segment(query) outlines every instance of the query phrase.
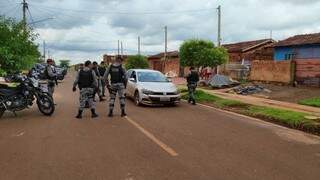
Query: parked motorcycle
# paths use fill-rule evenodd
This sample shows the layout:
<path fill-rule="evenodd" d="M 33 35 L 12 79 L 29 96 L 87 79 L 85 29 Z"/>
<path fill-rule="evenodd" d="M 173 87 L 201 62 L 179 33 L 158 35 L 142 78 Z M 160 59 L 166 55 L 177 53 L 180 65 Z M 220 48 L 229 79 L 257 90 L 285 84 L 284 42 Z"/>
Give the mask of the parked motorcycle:
<path fill-rule="evenodd" d="M 39 111 L 43 114 L 47 116 L 51 116 L 54 112 L 55 108 L 53 100 L 51 96 L 46 92 L 40 88 L 39 82 L 36 78 L 18 74 L 15 74 L 8 78 L 12 82 L 19 84 L 15 87 L 11 87 L 5 86 L 0 87 L 0 119 L 6 110 L 14 113 L 25 109 L 33 105 L 35 98 Z"/>

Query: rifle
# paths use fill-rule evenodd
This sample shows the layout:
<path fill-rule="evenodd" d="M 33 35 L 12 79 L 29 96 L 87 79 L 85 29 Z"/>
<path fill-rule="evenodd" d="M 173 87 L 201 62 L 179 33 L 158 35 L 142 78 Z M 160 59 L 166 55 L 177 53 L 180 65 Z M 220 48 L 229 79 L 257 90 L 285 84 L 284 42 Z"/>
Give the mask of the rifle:
<path fill-rule="evenodd" d="M 55 79 L 55 83 L 58 87 L 58 80 L 56 75 L 55 77 L 54 81 Z"/>

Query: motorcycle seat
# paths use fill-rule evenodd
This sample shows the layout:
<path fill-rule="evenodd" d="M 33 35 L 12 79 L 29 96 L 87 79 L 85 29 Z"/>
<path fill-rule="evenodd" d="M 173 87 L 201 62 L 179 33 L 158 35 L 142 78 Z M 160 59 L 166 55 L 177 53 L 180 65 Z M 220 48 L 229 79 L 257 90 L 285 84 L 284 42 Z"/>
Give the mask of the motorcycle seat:
<path fill-rule="evenodd" d="M 0 94 L 6 96 L 8 96 L 16 94 L 20 91 L 16 89 L 7 89 L 1 88 L 0 90 Z"/>

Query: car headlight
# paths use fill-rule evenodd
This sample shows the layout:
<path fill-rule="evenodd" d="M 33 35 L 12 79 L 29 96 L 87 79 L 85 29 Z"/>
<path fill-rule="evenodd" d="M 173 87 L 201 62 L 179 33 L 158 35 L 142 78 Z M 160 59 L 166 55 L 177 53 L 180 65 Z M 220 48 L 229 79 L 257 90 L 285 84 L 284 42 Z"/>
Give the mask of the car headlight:
<path fill-rule="evenodd" d="M 144 90 L 143 88 L 142 93 L 146 95 L 150 95 L 154 93 L 153 91 L 145 89 Z"/>

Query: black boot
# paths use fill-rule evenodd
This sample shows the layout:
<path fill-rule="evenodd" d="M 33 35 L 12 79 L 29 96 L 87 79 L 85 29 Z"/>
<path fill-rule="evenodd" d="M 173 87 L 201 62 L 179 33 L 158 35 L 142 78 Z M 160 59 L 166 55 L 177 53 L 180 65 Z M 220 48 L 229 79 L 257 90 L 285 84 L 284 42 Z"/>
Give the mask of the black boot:
<path fill-rule="evenodd" d="M 106 100 L 102 97 L 104 96 L 100 96 L 99 98 L 100 102 L 102 102 Z"/>
<path fill-rule="evenodd" d="M 84 111 L 80 110 L 79 109 L 78 114 L 76 117 L 78 119 L 82 119 L 82 112 Z"/>
<path fill-rule="evenodd" d="M 192 100 L 192 105 L 196 105 L 196 101 L 194 100 Z"/>
<path fill-rule="evenodd" d="M 96 114 L 95 109 L 91 109 L 92 117 L 93 118 L 97 118 L 98 116 L 98 114 Z"/>
<path fill-rule="evenodd" d="M 113 117 L 113 110 L 109 110 L 108 118 L 109 117 Z"/>
<path fill-rule="evenodd" d="M 125 109 L 122 109 L 121 112 L 121 117 L 124 117 L 128 115 L 125 113 Z"/>
<path fill-rule="evenodd" d="M 188 101 L 188 103 L 191 103 L 191 98 L 189 98 Z"/>

